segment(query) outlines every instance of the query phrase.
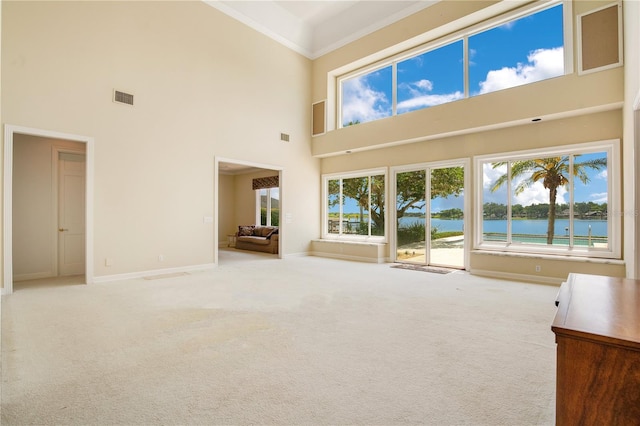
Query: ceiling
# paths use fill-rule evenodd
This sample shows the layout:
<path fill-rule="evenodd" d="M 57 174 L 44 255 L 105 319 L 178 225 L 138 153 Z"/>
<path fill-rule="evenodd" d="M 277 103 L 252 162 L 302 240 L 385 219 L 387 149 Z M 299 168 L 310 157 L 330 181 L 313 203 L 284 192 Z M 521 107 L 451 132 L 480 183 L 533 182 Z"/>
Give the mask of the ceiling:
<path fill-rule="evenodd" d="M 208 4 L 303 55 L 311 59 L 318 57 L 434 4 L 439 0 L 406 1 L 402 0 L 310 0 L 203 0 Z M 234 175 L 252 172 L 260 169 L 248 165 L 220 162 L 220 174 Z"/>
<path fill-rule="evenodd" d="M 223 175 L 234 175 L 250 173 L 262 170 L 261 168 L 256 167 L 238 163 L 228 162 L 219 162 L 219 173 Z"/>
<path fill-rule="evenodd" d="M 368 34 L 404 18 L 437 2 L 439 0 L 421 0 L 417 1 L 391 0 L 289 0 L 282 1 L 271 0 L 203 0 L 208 4 L 251 27 L 310 59 L 314 59 Z"/>

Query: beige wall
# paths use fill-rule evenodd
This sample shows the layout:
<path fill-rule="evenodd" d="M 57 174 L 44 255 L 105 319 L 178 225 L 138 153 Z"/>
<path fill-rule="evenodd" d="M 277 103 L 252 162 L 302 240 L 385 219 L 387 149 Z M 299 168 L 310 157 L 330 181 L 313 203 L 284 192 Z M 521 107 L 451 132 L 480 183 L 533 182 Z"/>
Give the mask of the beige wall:
<path fill-rule="evenodd" d="M 52 179 L 53 175 L 54 155 L 53 147 L 70 149 L 84 152 L 85 144 L 81 143 L 22 135 L 14 136 L 13 155 L 13 272 L 15 280 L 40 278 L 54 276 L 56 272 L 57 257 L 55 256 L 57 249 L 57 220 L 56 201 Z"/>
<path fill-rule="evenodd" d="M 312 139 L 313 154 L 320 157 L 344 154 L 346 150 L 357 151 L 435 138 L 440 138 L 454 134 L 479 132 L 489 128 L 522 124 L 539 117 L 546 119 L 586 114 L 608 108 L 621 108 L 624 97 L 624 68 L 619 68 L 578 76 L 577 72 L 523 86 L 482 95 L 354 126 L 338 129 Z M 431 31 L 443 37 L 433 29 L 441 26 L 461 29 L 469 25 L 468 14 L 476 12 L 478 20 L 495 2 L 444 1 L 409 18 L 411 25 L 401 22 L 384 29 L 314 61 L 313 68 L 314 83 L 313 90 L 313 102 L 332 96 L 333 89 L 327 75 L 336 75 L 354 67 L 367 55 L 372 58 L 377 50 L 387 49 L 391 53 L 400 53 L 400 47 L 409 48 L 400 42 L 417 36 L 419 27 L 424 32 Z M 601 2 L 574 2 L 574 15 L 599 7 Z M 329 115 L 336 113 L 333 102 L 328 102 Z M 424 23 L 419 25 L 413 20 L 424 14 Z M 577 43 L 574 35 L 574 62 L 576 61 Z M 390 39 L 398 46 L 395 51 L 391 49 Z M 516 2 L 502 2 L 515 7 Z M 382 31 L 386 37 L 379 37 Z"/>
<path fill-rule="evenodd" d="M 612 139 L 622 138 L 622 120 L 620 109 L 559 120 L 532 122 L 518 126 L 419 142 L 391 147 L 325 158 L 322 161 L 322 173 L 332 173 L 385 166 L 397 166 L 401 165 L 461 158 L 471 158 L 477 155 L 505 152 Z"/>
<path fill-rule="evenodd" d="M 289 195 L 286 211 L 292 217 L 285 253 L 303 251 L 311 239 L 319 236 L 319 220 L 304 221 L 307 210 L 319 211 L 319 161 L 310 156 L 310 61 L 201 2 L 25 2 L 3 1 L 2 101 L 3 123 L 89 136 L 95 138 L 94 233 L 95 277 L 212 263 L 215 241 L 213 223 L 203 223 L 203 217 L 213 216 L 214 156 L 280 166 L 290 178 L 284 180 L 283 192 Z M 118 105 L 111 101 L 113 88 L 135 94 L 135 106 Z M 280 132 L 291 134 L 291 142 L 280 142 Z M 105 258 L 113 258 L 113 266 L 105 267 Z"/>
<path fill-rule="evenodd" d="M 623 68 L 618 68 L 607 71 L 580 76 L 569 75 L 510 89 L 504 90 L 379 120 L 339 129 L 313 138 L 313 153 L 318 156 L 341 155 L 347 150 L 355 151 L 376 148 L 428 139 L 441 138 L 448 135 L 464 133 L 473 134 L 481 132 L 485 129 L 529 123 L 533 118 L 551 119 L 567 115 L 582 115 L 591 109 L 620 108 L 623 100 Z"/>
<path fill-rule="evenodd" d="M 401 20 L 397 24 L 390 25 L 315 60 L 313 64 L 313 85 L 312 94 L 314 102 L 327 97 L 327 73 L 343 67 L 355 61 L 361 61 L 362 66 L 375 60 L 379 60 L 389 55 L 386 50 L 393 49 L 398 45 L 420 37 L 426 33 L 434 31 L 440 36 L 460 28 L 450 28 L 438 32 L 439 28 L 456 20 L 475 13 L 479 13 L 499 3 L 499 0 L 449 0 L 435 4 Z M 512 2 L 506 6 L 512 8 L 523 2 Z"/>
<path fill-rule="evenodd" d="M 280 216 L 280 234 L 281 244 L 287 244 L 285 253 L 292 254 L 309 254 L 311 240 L 319 237 L 319 233 L 308 240 L 301 240 L 287 234 L 298 232 L 307 232 L 304 228 L 320 222 L 320 208 L 311 207 L 318 202 L 320 187 L 320 174 L 318 170 L 292 168 L 281 171 Z M 233 175 L 220 175 L 220 184 L 225 186 L 220 191 L 219 225 L 221 233 L 229 231 L 236 232 L 239 225 L 251 225 L 256 223 L 256 197 L 255 192 L 252 188 L 252 182 L 254 178 L 278 175 L 279 170 L 263 169 L 258 171 Z M 299 213 L 293 213 L 289 205 L 302 205 Z M 222 245 L 227 243 L 226 234 L 219 236 L 219 241 Z M 226 203 L 232 204 L 231 208 L 227 209 Z"/>
<path fill-rule="evenodd" d="M 237 229 L 235 225 L 236 206 L 235 203 L 235 177 L 232 175 L 228 175 L 220 174 L 218 181 L 218 243 L 224 245 L 228 243 L 227 235 L 235 233 Z"/>
<path fill-rule="evenodd" d="M 544 121 L 501 129 L 420 142 L 326 158 L 322 162 L 322 173 L 333 173 L 379 167 L 389 167 L 452 159 L 465 158 L 498 152 L 504 152 L 612 139 L 620 139 L 622 135 L 622 114 L 620 110 L 615 110 L 559 120 Z M 471 253 L 470 262 L 471 270 L 500 272 L 506 274 L 539 275 L 542 282 L 547 278 L 564 279 L 569 272 L 578 272 L 585 269 L 585 264 L 582 260 L 567 262 L 561 258 L 555 259 L 538 257 L 505 262 L 505 257 L 482 255 Z M 618 262 L 597 262 L 588 265 L 589 270 L 606 275 L 625 276 L 625 268 Z M 470 173 L 472 185 L 468 194 L 474 194 L 473 182 L 474 172 L 472 161 L 468 173 Z M 536 264 L 541 266 L 541 273 L 534 273 Z M 467 234 L 470 238 L 473 234 L 473 222 Z M 393 258 L 387 247 L 386 256 Z"/>
<path fill-rule="evenodd" d="M 631 236 L 635 234 L 635 238 L 626 238 L 625 243 L 625 250 L 629 264 L 627 271 L 628 276 L 640 279 L 640 24 L 640 2 L 634 1 L 623 1 L 625 38 L 624 49 L 625 71 L 625 104 L 623 120 L 624 124 L 624 162 L 623 166 L 628 172 L 625 182 L 624 195 L 626 200 L 634 200 L 633 202 L 629 201 L 625 208 L 624 220 L 627 225 L 625 234 Z"/>
<path fill-rule="evenodd" d="M 638 89 L 637 71 L 624 85 L 622 68 L 581 76 L 575 74 L 327 133 L 310 141 L 310 104 L 330 95 L 328 75 L 355 62 L 383 56 L 399 44 L 422 37 L 425 32 L 442 36 L 497 8 L 513 7 L 522 2 L 472 1 L 444 1 L 312 62 L 200 2 L 48 2 L 2 1 L 1 99 L 2 123 L 88 136 L 95 138 L 94 273 L 97 277 L 124 273 L 212 263 L 215 240 L 213 225 L 202 220 L 213 215 L 214 156 L 283 167 L 281 216 L 284 254 L 307 253 L 310 241 L 320 236 L 320 173 L 474 156 L 480 154 L 602 139 L 622 136 L 620 106 L 625 98 L 624 87 Z M 253 218 L 253 198 L 233 192 L 235 212 L 219 214 L 219 233 Z M 136 106 L 130 107 L 110 102 L 113 88 L 135 94 Z M 574 14 L 600 6 L 598 2 L 574 1 Z M 229 200 L 230 179 L 221 178 L 219 201 Z M 630 158 L 633 152 L 625 140 L 624 167 L 639 163 Z M 289 143 L 279 141 L 280 131 L 292 135 Z M 530 118 L 543 115 L 545 121 L 532 124 Z M 103 266 L 106 257 L 113 259 L 113 267 Z M 637 40 L 625 40 L 625 45 L 639 45 Z M 344 156 L 347 149 L 364 151 Z M 483 266 L 472 257 L 472 268 Z M 234 188 L 244 178 L 233 177 Z M 158 254 L 164 254 L 165 263 L 158 263 Z"/>
<path fill-rule="evenodd" d="M 575 73 L 523 86 L 517 87 L 337 130 L 312 138 L 313 154 L 322 158 L 322 173 L 336 173 L 376 167 L 388 167 L 434 161 L 473 157 L 479 155 L 612 139 L 623 139 L 624 67 L 579 76 Z M 445 1 L 414 16 L 404 23 L 392 25 L 313 62 L 313 101 L 331 97 L 333 89 L 327 76 L 342 72 L 365 56 L 374 57 L 377 50 L 392 51 L 391 46 L 418 35 L 420 31 L 435 31 L 440 26 L 460 29 L 463 25 L 454 21 L 474 12 L 480 14 L 494 6 L 494 2 L 461 2 Z M 562 258 L 520 257 L 513 261 L 505 261 L 505 257 L 471 253 L 470 270 L 509 277 L 534 275 L 534 266 L 540 265 L 539 281 L 559 282 L 570 272 L 583 270 L 610 275 L 625 276 L 624 262 L 602 262 L 566 261 Z M 574 2 L 574 15 L 601 6 L 599 2 Z M 414 20 L 424 14 L 422 24 Z M 540 122 L 530 122 L 537 117 L 543 118 Z M 469 172 L 473 176 L 473 163 Z"/>
<path fill-rule="evenodd" d="M 273 176 L 280 174 L 275 170 L 267 170 L 266 169 L 257 172 L 237 175 L 235 181 L 235 190 L 236 212 L 235 220 L 236 230 L 238 225 L 256 225 L 256 195 L 252 186 L 254 178 Z"/>

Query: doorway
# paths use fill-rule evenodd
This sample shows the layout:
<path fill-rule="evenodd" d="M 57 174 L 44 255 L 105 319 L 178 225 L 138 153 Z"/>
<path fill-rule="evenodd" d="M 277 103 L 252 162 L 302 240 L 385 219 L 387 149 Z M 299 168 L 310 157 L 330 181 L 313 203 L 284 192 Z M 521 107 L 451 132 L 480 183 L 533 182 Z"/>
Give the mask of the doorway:
<path fill-rule="evenodd" d="M 4 180 L 4 210 L 3 239 L 4 257 L 3 294 L 12 294 L 14 280 L 30 280 L 68 275 L 82 275 L 86 283 L 93 282 L 93 231 L 92 227 L 93 191 L 93 138 L 9 125 L 5 125 Z"/>
<path fill-rule="evenodd" d="M 284 171 L 283 167 L 216 157 L 214 164 L 214 173 L 216 180 L 214 188 L 214 263 L 218 265 L 220 248 L 232 249 L 234 240 L 233 236 L 239 225 L 266 225 L 279 226 L 278 253 L 271 257 L 283 258 L 283 236 L 288 218 L 280 216 L 285 204 L 283 190 Z M 276 179 L 277 183 L 269 187 L 255 189 L 255 180 L 269 179 Z M 237 250 L 239 254 L 256 255 L 253 251 Z M 265 259 L 266 253 L 258 253 Z"/>
<path fill-rule="evenodd" d="M 467 183 L 467 161 L 462 161 L 416 165 L 393 169 L 395 208 L 395 261 L 430 266 L 438 266 L 457 269 L 467 269 L 466 240 L 468 219 L 464 213 L 468 211 L 465 190 Z"/>

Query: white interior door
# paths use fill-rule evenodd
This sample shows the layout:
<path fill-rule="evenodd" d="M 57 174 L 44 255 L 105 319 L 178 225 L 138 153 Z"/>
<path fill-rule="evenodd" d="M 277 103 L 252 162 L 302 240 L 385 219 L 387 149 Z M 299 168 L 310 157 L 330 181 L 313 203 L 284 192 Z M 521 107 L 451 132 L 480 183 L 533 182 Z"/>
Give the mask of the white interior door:
<path fill-rule="evenodd" d="M 60 276 L 71 275 L 80 275 L 85 273 L 85 206 L 86 200 L 85 181 L 86 159 L 84 154 L 80 154 L 60 152 L 58 166 L 58 272 Z"/>

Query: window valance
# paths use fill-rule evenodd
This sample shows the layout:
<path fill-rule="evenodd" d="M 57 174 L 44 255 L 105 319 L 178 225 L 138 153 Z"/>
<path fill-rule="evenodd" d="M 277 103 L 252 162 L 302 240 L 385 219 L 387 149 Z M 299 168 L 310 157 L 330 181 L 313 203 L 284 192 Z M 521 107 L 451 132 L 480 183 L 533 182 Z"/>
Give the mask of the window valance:
<path fill-rule="evenodd" d="M 272 176 L 253 179 L 253 190 L 279 187 L 279 177 L 278 175 Z"/>

